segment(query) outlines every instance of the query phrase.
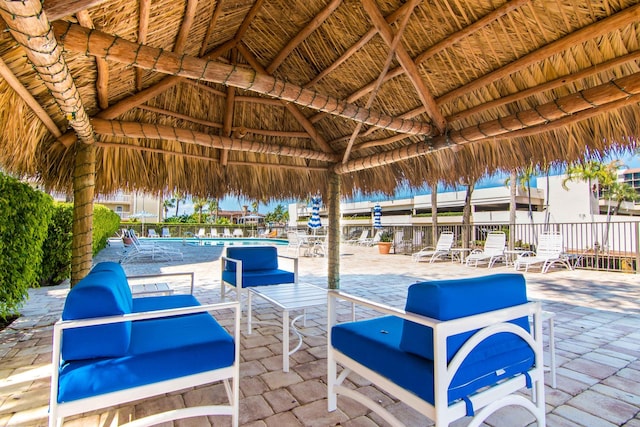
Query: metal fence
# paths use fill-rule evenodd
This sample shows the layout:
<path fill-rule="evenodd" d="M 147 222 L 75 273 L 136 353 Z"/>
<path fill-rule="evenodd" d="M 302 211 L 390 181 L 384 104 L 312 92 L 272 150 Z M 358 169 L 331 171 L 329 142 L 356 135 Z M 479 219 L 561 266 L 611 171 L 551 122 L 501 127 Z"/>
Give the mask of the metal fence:
<path fill-rule="evenodd" d="M 488 233 L 495 230 L 501 230 L 507 234 L 510 248 L 520 248 L 535 251 L 539 234 L 545 232 L 554 232 L 562 235 L 565 254 L 575 268 L 596 270 L 640 273 L 640 222 L 595 222 L 591 223 L 556 223 L 546 224 L 542 223 L 518 224 L 512 227 L 507 224 L 489 224 L 475 223 L 469 226 L 458 224 L 440 224 L 434 234 L 432 225 L 390 225 L 383 228 L 394 235 L 394 252 L 398 254 L 410 254 L 428 246 L 435 246 L 438 237 L 442 231 L 452 231 L 456 237 L 456 246 L 470 248 L 482 247 Z M 363 229 L 369 229 L 372 235 L 374 231 L 370 225 L 349 225 L 342 228 L 343 239 L 360 235 Z M 467 226 L 469 241 L 463 242 L 462 237 Z"/>

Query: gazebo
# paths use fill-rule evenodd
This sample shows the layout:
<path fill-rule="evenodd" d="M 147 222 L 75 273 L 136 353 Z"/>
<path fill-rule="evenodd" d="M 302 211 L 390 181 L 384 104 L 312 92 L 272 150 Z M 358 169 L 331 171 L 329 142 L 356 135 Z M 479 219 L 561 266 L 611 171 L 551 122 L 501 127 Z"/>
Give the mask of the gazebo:
<path fill-rule="evenodd" d="M 2 101 L 0 167 L 13 174 L 38 180 L 48 189 L 75 194 L 72 284 L 84 276 L 91 266 L 91 216 L 94 194 L 110 194 L 119 189 L 164 192 L 178 190 L 206 198 L 233 194 L 264 200 L 321 195 L 329 211 L 329 287 L 339 287 L 339 198 L 357 193 L 392 192 L 400 183 L 416 187 L 426 182 L 452 183 L 531 163 L 546 165 L 600 155 L 610 149 L 635 148 L 640 112 L 640 0 L 508 0 L 429 1 L 409 0 L 247 0 L 243 1 L 107 0 L 0 0 L 0 15 L 6 30 L 0 36 L 0 96 Z"/>

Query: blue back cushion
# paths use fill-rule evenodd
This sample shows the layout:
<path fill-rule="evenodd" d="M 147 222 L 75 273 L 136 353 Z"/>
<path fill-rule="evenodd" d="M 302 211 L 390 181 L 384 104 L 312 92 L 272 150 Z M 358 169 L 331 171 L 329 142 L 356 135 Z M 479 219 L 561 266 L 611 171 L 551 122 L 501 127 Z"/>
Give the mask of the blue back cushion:
<path fill-rule="evenodd" d="M 62 320 L 73 320 L 109 316 L 126 314 L 132 312 L 132 299 L 128 296 L 131 292 L 124 289 L 123 284 L 128 288 L 124 275 L 120 276 L 117 270 L 100 269 L 93 270 L 83 279 L 71 289 L 66 299 L 62 315 Z M 63 331 L 62 359 L 67 360 L 74 360 L 120 356 L 125 354 L 129 347 L 131 331 L 131 322 L 121 322 L 113 324 L 70 329 Z"/>
<path fill-rule="evenodd" d="M 450 320 L 527 303 L 526 286 L 523 274 L 507 273 L 471 278 L 421 282 L 410 285 L 405 310 L 414 313 L 441 320 Z M 432 360 L 434 356 L 433 345 L 433 330 L 429 327 L 405 320 L 400 345 L 404 351 Z M 496 353 L 507 351 L 513 347 L 520 347 L 525 344 L 523 340 L 512 334 L 501 333 L 491 337 L 476 348 L 469 357 L 480 359 L 488 357 Z M 464 343 L 475 331 L 449 337 L 447 341 L 447 359 L 451 359 Z M 529 324 L 527 316 L 512 322 L 529 331 Z"/>
<path fill-rule="evenodd" d="M 243 271 L 262 270 L 272 270 L 278 268 L 277 248 L 274 246 L 247 246 L 243 247 L 231 247 L 227 248 L 227 257 L 234 259 L 241 260 Z M 225 269 L 227 271 L 236 271 L 236 264 L 232 262 L 226 262 Z"/>
<path fill-rule="evenodd" d="M 123 298 L 130 300 L 132 299 L 132 295 L 130 286 L 129 286 L 125 271 L 119 263 L 113 262 L 102 262 L 95 265 L 91 271 L 91 273 L 102 271 L 108 271 L 113 273 L 115 282 L 117 286 L 117 291 L 121 293 Z"/>

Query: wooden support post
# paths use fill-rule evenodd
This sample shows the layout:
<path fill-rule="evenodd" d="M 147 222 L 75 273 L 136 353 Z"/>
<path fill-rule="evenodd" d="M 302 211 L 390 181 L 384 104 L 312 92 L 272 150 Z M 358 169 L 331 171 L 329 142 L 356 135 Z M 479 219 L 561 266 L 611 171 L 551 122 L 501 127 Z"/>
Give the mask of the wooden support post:
<path fill-rule="evenodd" d="M 92 266 L 92 253 L 93 207 L 95 180 L 96 144 L 85 144 L 77 141 L 75 145 L 76 150 L 73 180 L 74 194 L 73 227 L 71 286 L 73 286 L 88 274 Z"/>
<path fill-rule="evenodd" d="M 328 203 L 327 203 L 329 211 L 328 220 L 328 289 L 340 289 L 340 237 L 341 233 L 340 226 L 340 180 L 340 176 L 333 172 L 329 172 Z"/>

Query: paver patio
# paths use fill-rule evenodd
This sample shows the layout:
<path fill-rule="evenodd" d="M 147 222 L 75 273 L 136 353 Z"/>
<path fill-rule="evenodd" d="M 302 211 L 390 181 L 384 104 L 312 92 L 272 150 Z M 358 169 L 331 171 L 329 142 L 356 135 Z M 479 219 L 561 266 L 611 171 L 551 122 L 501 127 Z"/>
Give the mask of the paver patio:
<path fill-rule="evenodd" d="M 555 332 L 558 370 L 557 389 L 546 388 L 547 426 L 615 426 L 640 427 L 640 282 L 637 275 L 584 271 L 569 271 L 558 269 L 546 274 L 526 272 L 529 297 L 543 301 L 543 309 L 555 312 Z M 291 356 L 291 372 L 282 373 L 282 330 L 272 322 L 279 322 L 280 314 L 266 302 L 254 299 L 254 313 L 260 321 L 249 336 L 242 330 L 240 425 L 254 427 L 277 426 L 343 426 L 348 427 L 386 425 L 381 419 L 360 405 L 343 397 L 339 399 L 339 410 L 328 414 L 326 402 L 326 315 L 324 307 L 307 310 L 306 338 L 300 351 Z M 47 421 L 52 324 L 59 318 L 69 285 L 32 290 L 20 318 L 0 334 L 0 426 L 44 426 Z M 480 275 L 511 270 L 503 266 L 471 268 L 447 261 L 432 264 L 412 262 L 408 255 L 379 255 L 375 247 L 342 246 L 340 289 L 403 308 L 407 286 L 419 280 Z M 195 271 L 196 295 L 203 302 L 219 301 L 220 247 L 200 247 L 183 245 L 184 262 L 152 262 L 141 260 L 123 265 L 128 274 Z M 100 426 L 117 425 L 132 416 L 138 417 L 159 407 L 179 407 L 203 400 L 222 398 L 222 386 L 214 385 L 67 419 L 66 426 Z M 429 420 L 366 382 L 350 383 L 382 403 L 408 426 L 432 425 Z M 301 257 L 299 280 L 326 287 L 327 259 Z M 533 422 L 533 417 L 521 409 L 504 408 L 486 421 L 489 426 L 525 426 Z M 231 424 L 224 417 L 176 421 L 175 426 L 225 426 Z M 116 242 L 96 256 L 96 262 L 118 259 L 123 246 Z M 461 420 L 453 426 L 465 425 L 467 420 Z"/>

